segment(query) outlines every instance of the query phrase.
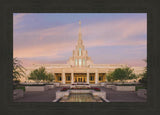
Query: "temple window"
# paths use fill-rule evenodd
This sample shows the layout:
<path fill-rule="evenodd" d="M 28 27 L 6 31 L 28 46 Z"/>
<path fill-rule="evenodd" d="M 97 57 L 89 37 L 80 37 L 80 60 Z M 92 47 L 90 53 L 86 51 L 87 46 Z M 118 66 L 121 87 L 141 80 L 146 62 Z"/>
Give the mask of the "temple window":
<path fill-rule="evenodd" d="M 69 75 L 68 77 L 67 75 L 66 80 L 69 81 L 71 80 Z"/>
<path fill-rule="evenodd" d="M 75 59 L 75 64 L 77 67 L 77 59 Z"/>
<path fill-rule="evenodd" d="M 99 76 L 99 81 L 102 81 L 103 80 L 103 76 Z"/>
<path fill-rule="evenodd" d="M 59 77 L 58 75 L 58 81 L 61 81 L 62 80 L 60 75 Z"/>
<path fill-rule="evenodd" d="M 82 64 L 82 62 L 80 58 L 79 60 L 79 66 L 83 65 Z"/>
<path fill-rule="evenodd" d="M 85 65 L 85 59 L 83 59 L 83 65 Z"/>
<path fill-rule="evenodd" d="M 81 48 L 79 48 L 79 56 L 81 56 Z"/>
<path fill-rule="evenodd" d="M 94 76 L 90 76 L 90 81 L 94 81 Z"/>

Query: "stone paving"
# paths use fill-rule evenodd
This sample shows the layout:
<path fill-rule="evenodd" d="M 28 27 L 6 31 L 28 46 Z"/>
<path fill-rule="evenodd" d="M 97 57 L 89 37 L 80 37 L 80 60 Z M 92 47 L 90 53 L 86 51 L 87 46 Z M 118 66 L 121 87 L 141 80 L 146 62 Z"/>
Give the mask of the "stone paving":
<path fill-rule="evenodd" d="M 25 92 L 24 97 L 19 99 L 14 100 L 14 102 L 52 102 L 56 97 L 56 91 L 60 90 L 62 88 L 52 88 L 54 89 L 50 89 L 46 91 L 42 92 Z"/>
<path fill-rule="evenodd" d="M 138 97 L 136 93 L 137 92 L 131 91 L 115 91 L 110 88 L 106 88 L 102 87 L 101 89 L 105 91 L 106 91 L 106 96 L 107 100 L 109 100 L 111 102 L 146 102 L 146 99 L 141 97 Z"/>
<path fill-rule="evenodd" d="M 103 90 L 106 91 L 106 96 L 107 100 L 109 100 L 111 102 L 145 102 L 146 100 L 145 98 L 139 97 L 136 95 L 136 92 L 130 91 L 115 91 L 109 88 L 100 87 L 102 91 Z M 52 102 L 56 97 L 56 91 L 60 90 L 62 88 L 55 88 L 42 92 L 25 92 L 24 97 L 19 99 L 14 100 L 14 102 Z"/>

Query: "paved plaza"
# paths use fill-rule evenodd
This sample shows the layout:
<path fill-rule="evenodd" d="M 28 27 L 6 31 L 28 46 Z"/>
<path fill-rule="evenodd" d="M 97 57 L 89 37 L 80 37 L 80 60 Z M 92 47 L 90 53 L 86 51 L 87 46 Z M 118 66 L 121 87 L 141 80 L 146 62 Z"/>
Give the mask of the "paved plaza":
<path fill-rule="evenodd" d="M 102 90 L 106 91 L 106 96 L 107 100 L 109 100 L 111 102 L 146 102 L 146 99 L 141 97 L 137 96 L 136 92 L 132 91 L 115 91 L 110 88 L 107 88 L 101 87 Z"/>
<path fill-rule="evenodd" d="M 146 100 L 145 98 L 139 97 L 136 95 L 136 92 L 130 91 L 115 91 L 109 88 L 100 87 L 98 87 L 102 90 L 106 92 L 106 99 L 110 101 L 111 102 L 145 102 Z M 24 97 L 19 99 L 14 100 L 14 102 L 52 102 L 56 97 L 56 91 L 60 90 L 62 88 L 55 88 L 42 92 L 25 92 Z"/>

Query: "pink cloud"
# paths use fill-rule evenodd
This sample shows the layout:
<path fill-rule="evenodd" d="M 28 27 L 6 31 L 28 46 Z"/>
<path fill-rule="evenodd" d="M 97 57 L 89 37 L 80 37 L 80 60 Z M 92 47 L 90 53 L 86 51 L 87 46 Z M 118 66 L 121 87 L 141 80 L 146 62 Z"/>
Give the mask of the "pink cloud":
<path fill-rule="evenodd" d="M 123 60 L 120 62 L 127 64 L 129 66 L 137 66 L 138 68 L 138 66 L 142 67 L 146 67 L 146 65 L 147 65 L 145 61 L 137 59 L 132 60 L 134 59 L 130 60 Z"/>
<path fill-rule="evenodd" d="M 78 23 L 71 23 L 73 24 L 68 24 L 56 27 L 49 28 L 30 31 L 26 32 L 18 33 L 14 33 L 14 43 L 16 44 L 18 40 L 20 45 L 21 46 L 15 45 L 14 46 L 14 57 L 25 58 L 37 57 L 46 56 L 52 57 L 54 59 L 61 58 L 65 57 L 64 53 L 68 52 L 72 52 L 73 48 L 74 50 L 78 39 Z M 126 45 L 135 46 L 139 45 L 146 46 L 146 41 L 148 41 L 141 38 L 137 40 L 130 39 L 132 38 L 130 37 L 141 34 L 146 34 L 147 28 L 147 26 L 146 19 L 140 20 L 124 19 L 126 20 L 119 20 L 108 22 L 99 22 L 85 26 L 82 26 L 82 38 L 84 42 L 85 47 L 109 46 Z M 24 15 L 17 14 L 14 18 L 14 24 L 18 25 L 18 23 L 22 21 L 24 16 L 26 15 L 22 14 Z M 132 61 L 135 63 L 136 65 L 136 61 Z M 138 49 L 134 51 L 138 51 Z M 83 21 L 82 24 L 83 25 Z"/>
<path fill-rule="evenodd" d="M 45 61 L 41 60 L 29 59 L 23 58 L 19 58 L 19 59 L 22 63 L 21 64 L 25 67 L 30 67 L 34 65 L 32 64 L 66 64 L 66 60 L 50 61 L 46 60 Z"/>
<path fill-rule="evenodd" d="M 46 56 L 52 56 L 54 58 L 65 57 L 63 56 L 58 55 L 59 52 L 64 53 L 72 50 L 72 47 L 69 47 L 72 45 L 69 43 L 63 43 L 59 44 L 51 43 L 49 44 L 45 44 L 37 46 L 39 47 L 35 46 L 29 47 L 28 48 L 18 49 L 14 50 L 14 57 L 24 58 L 25 57 L 31 57 Z"/>
<path fill-rule="evenodd" d="M 141 20 L 133 20 L 127 19 L 125 20 L 121 20 L 109 22 L 100 22 L 96 24 L 90 26 L 90 25 L 83 28 L 81 29 L 85 31 L 84 32 L 83 35 L 86 39 L 85 43 L 86 41 L 87 46 L 94 47 L 96 43 L 96 46 L 101 45 L 106 46 L 123 45 L 146 45 L 146 40 L 141 40 L 144 38 L 139 38 L 139 40 L 134 40 L 133 42 L 132 36 L 144 34 L 144 35 L 147 34 L 147 24 L 145 19 Z M 94 39 L 88 39 L 84 36 L 91 37 Z M 130 23 L 133 22 L 135 23 Z"/>

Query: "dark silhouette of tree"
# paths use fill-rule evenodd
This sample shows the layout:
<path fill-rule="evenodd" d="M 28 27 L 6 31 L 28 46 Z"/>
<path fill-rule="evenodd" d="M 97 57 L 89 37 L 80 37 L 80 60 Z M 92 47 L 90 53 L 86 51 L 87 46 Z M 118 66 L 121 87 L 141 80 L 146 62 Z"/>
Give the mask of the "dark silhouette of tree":
<path fill-rule="evenodd" d="M 24 77 L 25 75 L 25 71 L 26 69 L 21 65 L 21 61 L 16 58 L 13 58 L 13 80 L 17 80 L 21 77 Z"/>
<path fill-rule="evenodd" d="M 143 84 L 145 88 L 146 87 L 147 89 L 147 80 L 148 82 L 147 73 L 147 67 L 145 67 L 145 70 L 143 74 L 141 76 L 143 77 L 138 81 Z M 147 62 L 146 58 L 144 61 L 147 63 Z"/>

